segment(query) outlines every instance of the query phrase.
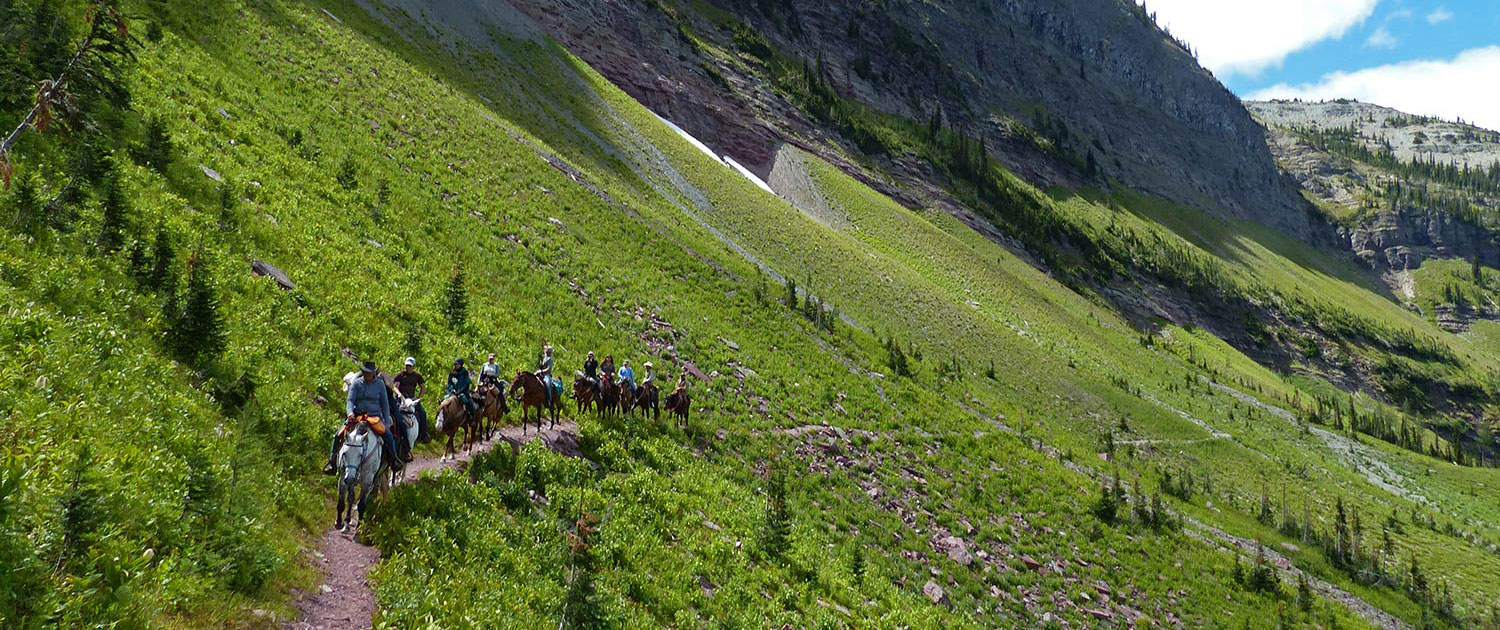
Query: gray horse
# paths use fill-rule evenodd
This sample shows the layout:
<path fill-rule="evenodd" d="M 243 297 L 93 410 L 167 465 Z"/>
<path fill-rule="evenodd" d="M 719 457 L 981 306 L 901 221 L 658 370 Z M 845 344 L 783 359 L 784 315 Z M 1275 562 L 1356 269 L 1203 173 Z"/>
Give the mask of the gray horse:
<path fill-rule="evenodd" d="M 408 442 L 405 446 L 410 453 L 415 447 L 419 431 L 416 415 L 416 406 L 420 403 L 420 399 L 403 399 L 400 403 L 396 413 L 406 428 L 405 434 Z M 407 468 L 403 467 L 401 470 L 392 472 L 390 485 L 402 483 Z"/>
<path fill-rule="evenodd" d="M 346 532 L 353 527 L 354 511 L 357 506 L 361 522 L 365 516 L 367 503 L 372 492 L 384 492 L 387 486 L 387 477 L 382 473 L 385 467 L 381 452 L 381 440 L 366 423 L 360 423 L 346 439 L 338 454 L 338 460 L 341 471 L 338 482 L 338 497 L 336 527 L 341 531 Z"/>

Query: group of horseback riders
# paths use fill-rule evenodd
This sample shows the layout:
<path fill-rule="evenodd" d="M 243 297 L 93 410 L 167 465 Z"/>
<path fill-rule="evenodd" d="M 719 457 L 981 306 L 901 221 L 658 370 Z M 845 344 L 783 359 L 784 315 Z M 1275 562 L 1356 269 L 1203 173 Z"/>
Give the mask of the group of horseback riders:
<path fill-rule="evenodd" d="M 368 423 L 384 444 L 388 464 L 393 472 L 402 470 L 405 463 L 412 461 L 409 445 L 430 439 L 426 411 L 420 401 L 426 394 L 426 379 L 415 370 L 416 358 L 407 356 L 401 371 L 393 376 L 383 375 L 373 361 L 363 361 L 358 375 L 350 374 L 345 381 L 347 389 L 345 421 L 334 437 L 324 474 L 335 475 L 337 454 L 346 436 L 361 423 Z M 643 363 L 644 370 L 639 382 L 627 358 L 617 370 L 612 355 L 607 355 L 602 364 L 590 350 L 577 377 L 592 390 L 594 400 L 599 400 L 601 390 L 618 386 L 633 397 L 644 388 L 653 388 L 656 376 L 652 362 Z M 457 357 L 447 378 L 444 395 L 458 399 L 470 417 L 478 416 L 480 404 L 475 398 L 476 387 L 462 357 Z M 562 393 L 561 382 L 553 375 L 554 361 L 552 345 L 545 345 L 537 368 L 533 373 L 544 385 L 547 406 L 551 408 Z M 479 389 L 494 387 L 502 399 L 506 388 L 493 352 L 479 370 Z M 402 410 L 414 416 L 417 436 L 410 436 Z M 680 374 L 673 396 L 682 395 L 687 386 L 685 374 Z"/>

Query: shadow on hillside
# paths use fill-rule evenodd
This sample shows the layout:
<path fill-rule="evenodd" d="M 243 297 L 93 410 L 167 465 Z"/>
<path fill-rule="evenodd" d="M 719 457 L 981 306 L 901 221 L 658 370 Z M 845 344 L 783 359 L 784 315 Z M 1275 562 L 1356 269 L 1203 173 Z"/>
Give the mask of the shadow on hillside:
<path fill-rule="evenodd" d="M 1391 288 L 1373 272 L 1341 253 L 1319 251 L 1311 245 L 1271 227 L 1243 220 L 1227 220 L 1197 209 L 1186 207 L 1163 200 L 1126 194 L 1114 194 L 1106 199 L 1087 195 L 1078 196 L 1096 203 L 1105 203 L 1126 211 L 1144 221 L 1158 225 L 1226 261 L 1237 264 L 1254 273 L 1266 264 L 1265 256 L 1252 248 L 1257 245 L 1271 254 L 1287 261 L 1319 281 L 1348 283 L 1377 295 L 1399 307 L 1401 303 Z"/>
<path fill-rule="evenodd" d="M 467 24 L 462 31 L 443 25 L 427 11 L 453 13 L 455 5 L 409 0 L 245 0 L 243 5 L 227 2 L 198 3 L 192 10 L 158 7 L 145 14 L 185 39 L 199 44 L 196 50 L 235 68 L 266 36 L 244 26 L 250 11 L 272 26 L 272 30 L 306 36 L 308 20 L 320 20 L 334 28 L 345 29 L 375 47 L 382 48 L 447 87 L 468 96 L 490 113 L 495 128 L 473 130 L 476 134 L 521 132 L 544 141 L 567 159 L 587 161 L 578 165 L 586 170 L 613 168 L 621 151 L 609 139 L 610 122 L 600 116 L 607 109 L 583 76 L 585 71 L 563 46 L 537 31 L 529 37 L 521 34 L 529 24 Z M 307 72 L 305 60 L 293 55 L 262 72 L 284 78 Z M 401 4 L 416 4 L 422 17 L 413 17 Z M 188 81 L 218 81 L 223 77 L 182 77 Z M 344 62 L 352 67 L 360 60 L 350 59 Z M 312 132 L 342 132 L 325 129 Z"/>
<path fill-rule="evenodd" d="M 493 116 L 494 131 L 509 133 L 514 129 L 543 140 L 555 151 L 571 160 L 587 160 L 583 170 L 614 169 L 621 151 L 610 139 L 611 123 L 600 115 L 608 109 L 582 75 L 587 70 L 563 47 L 502 0 L 499 4 L 472 9 L 474 22 L 460 25 L 445 21 L 467 11 L 460 0 L 443 0 L 454 4 L 442 5 L 414 0 L 372 0 L 334 1 L 298 0 L 317 10 L 326 5 L 339 14 L 343 25 L 375 45 L 388 50 L 445 85 L 472 98 Z M 420 15 L 414 16 L 406 4 L 420 5 Z M 490 18 L 497 20 L 515 18 L 511 23 L 497 23 Z"/>

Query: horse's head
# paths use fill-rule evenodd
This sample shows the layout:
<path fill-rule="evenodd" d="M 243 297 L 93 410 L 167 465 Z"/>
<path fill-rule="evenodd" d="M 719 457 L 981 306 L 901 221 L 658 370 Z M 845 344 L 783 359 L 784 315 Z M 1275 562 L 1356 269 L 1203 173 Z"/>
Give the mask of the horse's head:
<path fill-rule="evenodd" d="M 400 411 L 404 414 L 410 414 L 415 412 L 417 406 L 420 402 L 420 399 L 406 398 L 400 402 Z"/>
<path fill-rule="evenodd" d="M 340 477 L 342 483 L 349 484 L 354 483 L 358 470 L 374 437 L 367 424 L 361 423 L 346 438 L 338 455 L 338 459 L 341 470 Z"/>
<path fill-rule="evenodd" d="M 356 371 L 353 371 L 346 374 L 342 379 L 343 385 L 343 390 L 346 394 L 355 381 L 360 378 L 360 372 Z"/>
<path fill-rule="evenodd" d="M 528 383 L 536 381 L 535 375 L 529 372 L 523 371 L 518 371 L 515 376 L 511 384 L 511 391 L 518 398 L 525 389 Z"/>

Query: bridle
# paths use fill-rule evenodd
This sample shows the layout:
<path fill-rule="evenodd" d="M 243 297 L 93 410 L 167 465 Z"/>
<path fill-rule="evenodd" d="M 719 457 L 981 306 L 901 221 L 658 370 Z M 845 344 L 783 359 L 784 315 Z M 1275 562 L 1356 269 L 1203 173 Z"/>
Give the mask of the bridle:
<path fill-rule="evenodd" d="M 347 458 L 341 458 L 340 464 L 344 471 L 346 478 L 352 476 L 351 471 L 357 472 L 369 459 L 372 455 L 379 452 L 379 448 L 367 449 L 366 445 L 373 432 L 362 420 L 359 427 L 346 440 L 344 444 L 345 449 L 358 448 L 364 451 L 358 461 L 353 464 L 347 463 Z M 358 438 L 357 443 L 354 438 Z"/>

